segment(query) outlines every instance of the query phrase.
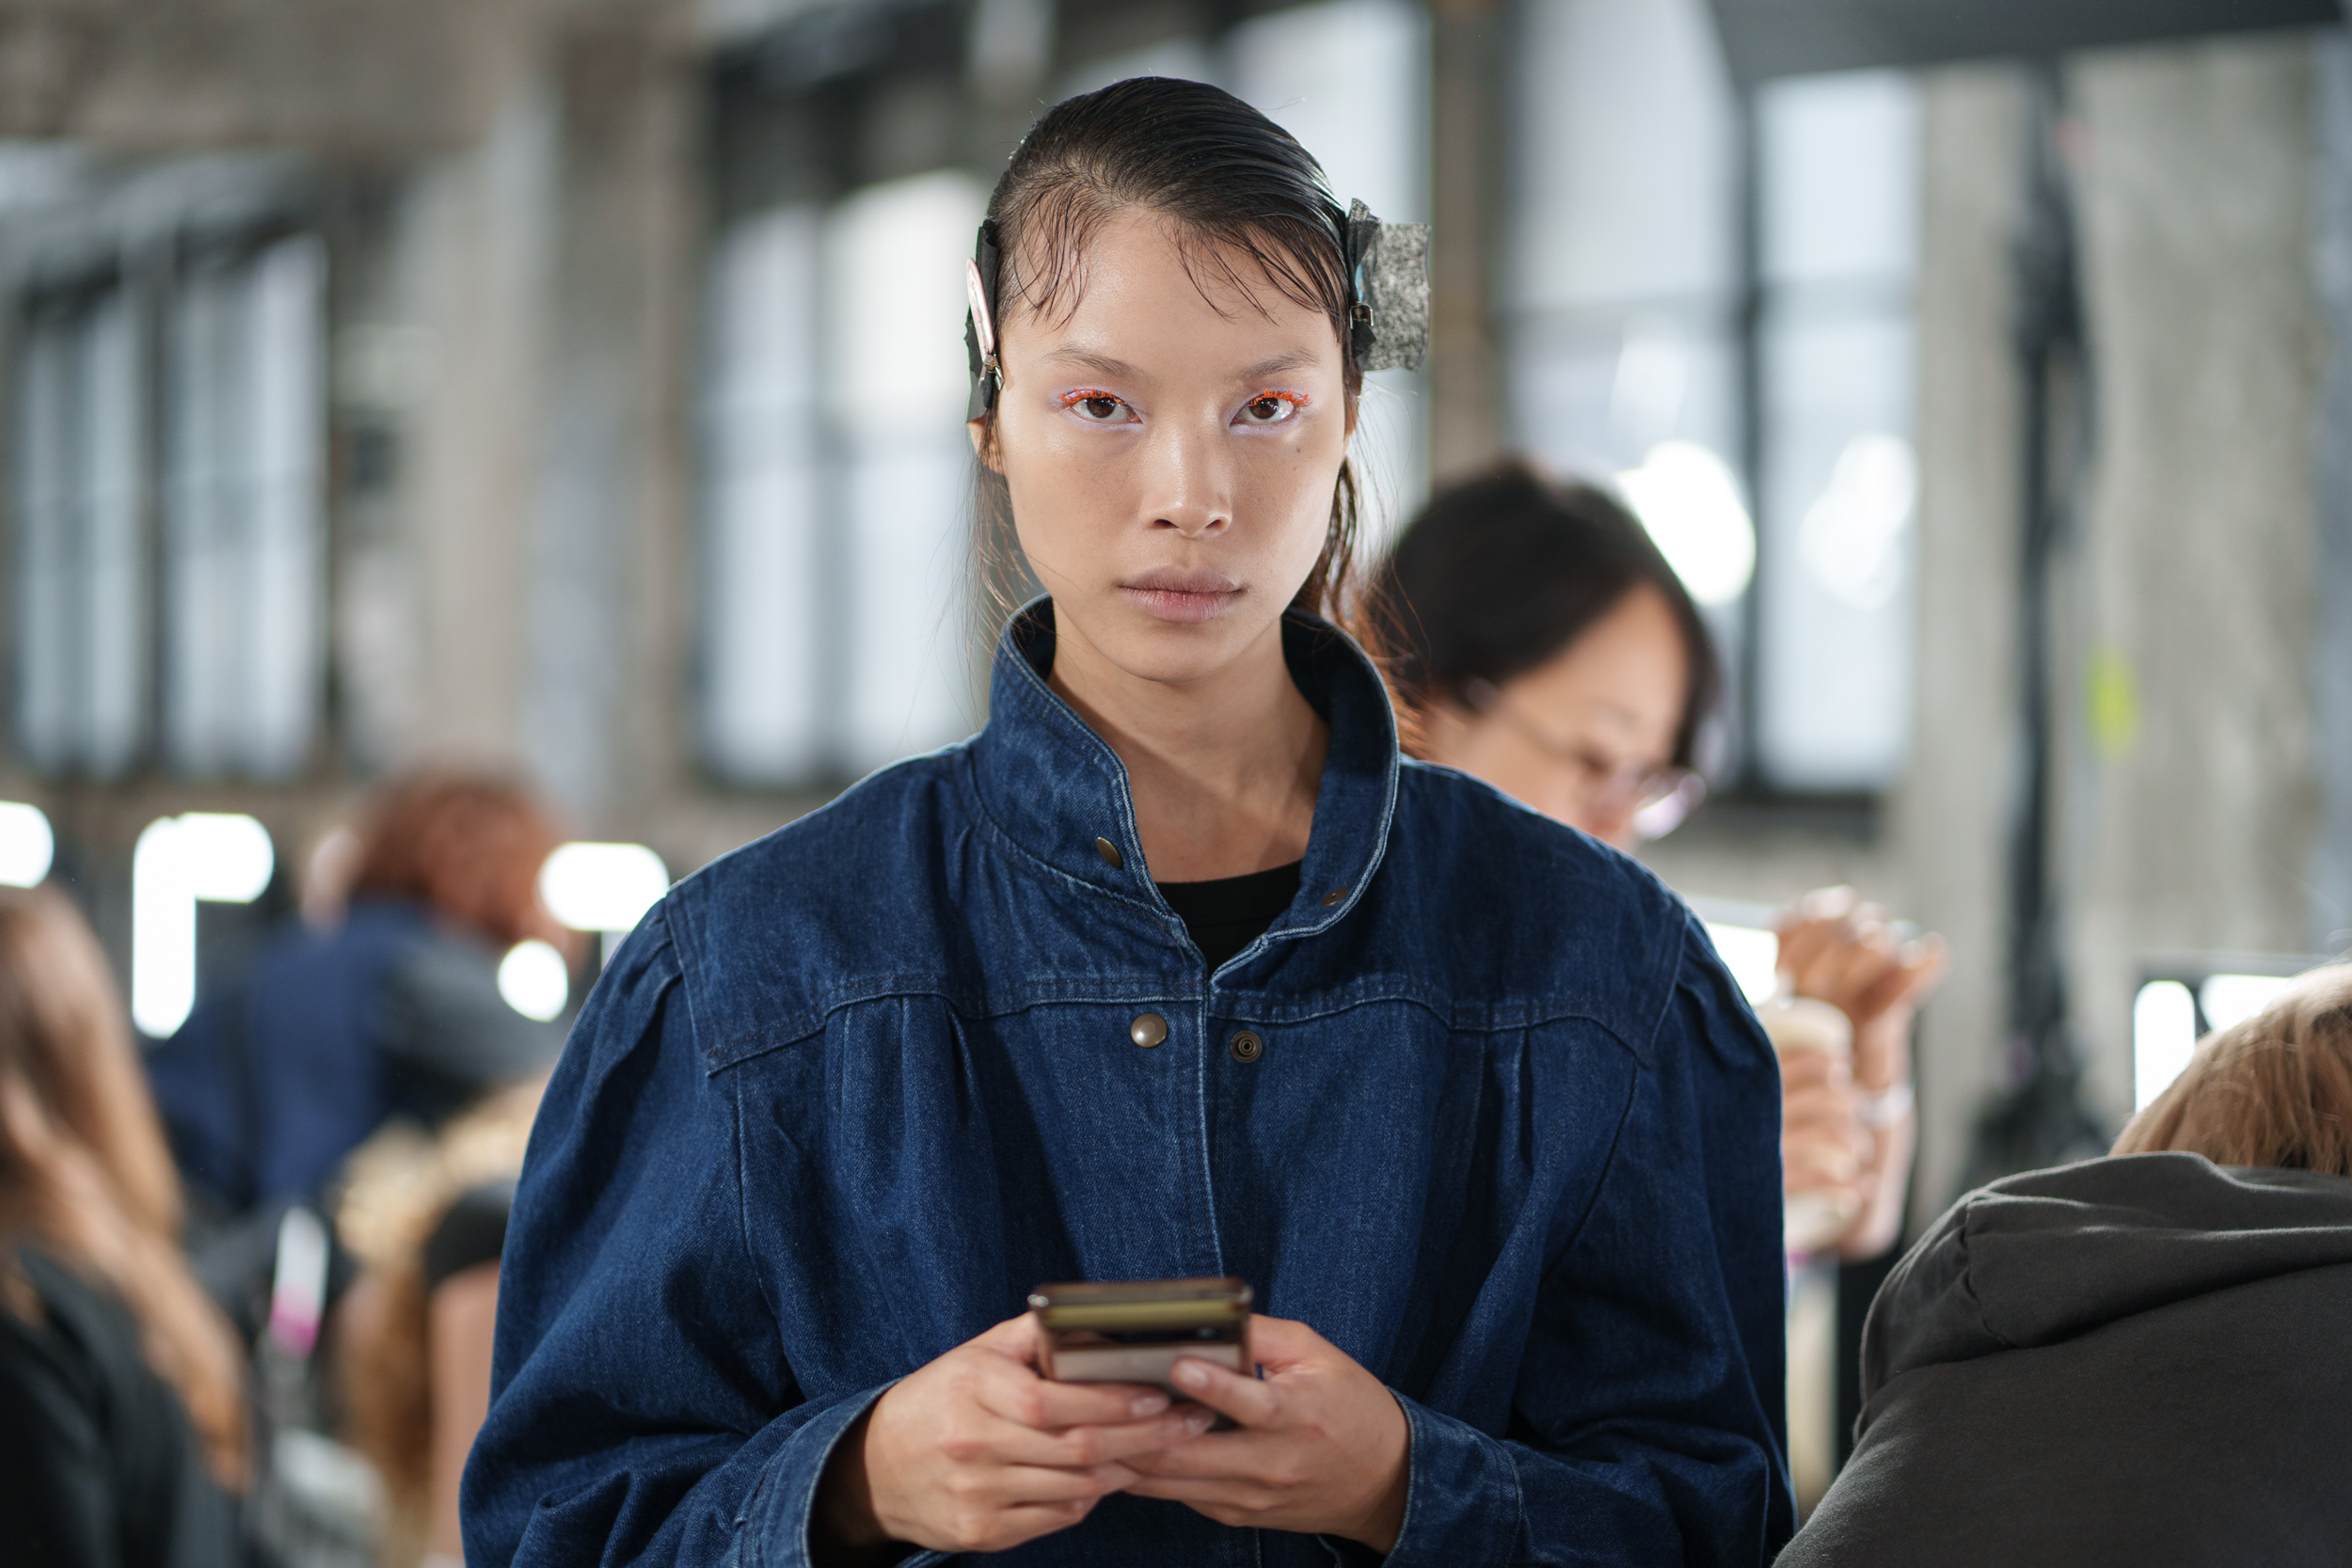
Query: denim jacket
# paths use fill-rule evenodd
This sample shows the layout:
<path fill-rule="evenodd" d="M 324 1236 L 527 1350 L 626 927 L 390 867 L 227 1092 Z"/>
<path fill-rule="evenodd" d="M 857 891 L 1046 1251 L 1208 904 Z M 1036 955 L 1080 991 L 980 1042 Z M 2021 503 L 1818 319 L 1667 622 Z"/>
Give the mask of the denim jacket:
<path fill-rule="evenodd" d="M 1408 1418 L 1410 1481 L 1393 1568 L 1552 1563 L 1765 1564 L 1793 1528 L 1782 1453 L 1783 1278 L 1776 1063 L 1750 1011 L 1687 909 L 1637 864 L 1456 773 L 1403 759 L 1377 672 L 1329 626 L 1295 614 L 1281 627 L 1291 674 L 1331 728 L 1297 899 L 1262 937 L 1212 974 L 1150 880 L 1121 763 L 1049 688 L 1053 612 L 1041 600 L 1007 627 L 980 736 L 892 768 L 677 885 L 618 951 L 586 1004 L 537 1118 L 503 1262 L 491 1407 L 464 1479 L 467 1560 L 549 1568 L 628 1562 L 803 1566 L 812 1502 L 831 1448 L 893 1382 L 1009 1316 L 1041 1281 L 1240 1275 L 1267 1313 L 1304 1321 L 1386 1383 Z M 1113 1494 L 1078 1526 L 1001 1555 L 1018 1564 L 1325 1565 L 1371 1560 L 1352 1543 L 1223 1527 L 1176 1503 Z"/>

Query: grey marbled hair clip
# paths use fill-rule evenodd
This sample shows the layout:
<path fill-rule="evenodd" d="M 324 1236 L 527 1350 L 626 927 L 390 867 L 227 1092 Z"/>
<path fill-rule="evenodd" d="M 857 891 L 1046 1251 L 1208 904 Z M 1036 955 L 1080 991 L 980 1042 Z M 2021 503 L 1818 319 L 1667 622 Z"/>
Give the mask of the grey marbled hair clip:
<path fill-rule="evenodd" d="M 1381 223 L 1361 199 L 1352 201 L 1344 236 L 1352 298 L 1350 346 L 1359 368 L 1366 372 L 1397 368 L 1418 369 L 1423 361 L 1429 339 L 1430 288 L 1425 265 L 1429 229 L 1425 223 Z"/>

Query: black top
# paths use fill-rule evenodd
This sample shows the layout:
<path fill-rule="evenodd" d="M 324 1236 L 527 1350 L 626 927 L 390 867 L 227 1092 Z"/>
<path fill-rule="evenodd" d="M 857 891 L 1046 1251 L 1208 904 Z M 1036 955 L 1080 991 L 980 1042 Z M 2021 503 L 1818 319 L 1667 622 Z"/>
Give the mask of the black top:
<path fill-rule="evenodd" d="M 477 1186 L 461 1193 L 432 1229 L 422 1248 L 422 1271 L 427 1295 L 450 1277 L 471 1267 L 501 1261 L 516 1184 L 512 1181 Z"/>
<path fill-rule="evenodd" d="M 0 1559 L 30 1568 L 226 1568 L 242 1560 L 234 1507 L 202 1469 L 198 1444 L 176 1397 L 141 1356 L 136 1326 L 125 1306 L 37 1252 L 19 1251 L 16 1258 L 43 1311 L 38 1325 L 0 1306 L 0 1517 L 6 1526 Z"/>
<path fill-rule="evenodd" d="M 2250 1563 L 2343 1568 L 2352 1530 L 2352 1180 L 2300 1171 L 2217 1168 L 2193 1153 L 2169 1152 L 2103 1159 L 2005 1179 L 1961 1199 L 1896 1266 L 1868 1312 L 1862 1354 L 1865 1406 L 1855 1452 L 1776 1568 L 1971 1568 L 1989 1563 L 2060 1563 L 2093 1568 Z"/>
<path fill-rule="evenodd" d="M 1212 972 L 1254 942 L 1288 909 L 1299 892 L 1303 861 L 1268 870 L 1232 878 L 1188 882 L 1159 882 L 1155 884 L 1173 912 L 1177 914 Z"/>

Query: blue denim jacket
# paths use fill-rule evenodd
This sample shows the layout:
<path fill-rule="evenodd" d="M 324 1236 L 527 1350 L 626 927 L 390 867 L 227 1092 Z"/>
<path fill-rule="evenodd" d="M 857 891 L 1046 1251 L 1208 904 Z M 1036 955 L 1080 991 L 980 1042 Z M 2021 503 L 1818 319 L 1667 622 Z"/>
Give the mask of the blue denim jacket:
<path fill-rule="evenodd" d="M 1009 1316 L 1041 1281 L 1240 1275 L 1265 1312 L 1304 1321 L 1387 1383 L 1409 1418 L 1409 1498 L 1393 1568 L 1549 1563 L 1765 1564 L 1793 1528 L 1781 1448 L 1784 1370 L 1778 1081 L 1772 1052 L 1694 919 L 1639 865 L 1458 774 L 1402 759 L 1378 674 L 1349 641 L 1305 616 L 1282 627 L 1292 675 L 1331 726 L 1299 895 L 1263 936 L 1212 974 L 1149 879 L 1121 763 L 1051 689 L 1052 609 L 1041 601 L 1007 628 L 981 736 L 876 774 L 828 806 L 679 883 L 616 954 L 582 1012 L 537 1121 L 504 1255 L 491 1408 L 465 1476 L 469 1562 L 803 1565 L 815 1488 L 832 1446 L 892 1382 Z M 1327 1565 L 1369 1558 L 1352 1544 L 1219 1526 L 1180 1505 L 1116 1494 L 1078 1526 L 1002 1555 L 1016 1563 Z M 1147 1010 L 1166 1020 L 1166 1042 L 1138 1049 L 1129 1025 Z M 1246 1063 L 1229 1046 L 1243 1028 L 1264 1043 Z"/>

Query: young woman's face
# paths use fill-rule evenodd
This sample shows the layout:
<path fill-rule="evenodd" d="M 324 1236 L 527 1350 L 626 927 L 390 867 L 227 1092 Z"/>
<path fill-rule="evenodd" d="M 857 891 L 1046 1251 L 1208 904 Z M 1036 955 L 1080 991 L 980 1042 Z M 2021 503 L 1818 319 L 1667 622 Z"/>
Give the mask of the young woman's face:
<path fill-rule="evenodd" d="M 1057 631 L 1133 677 L 1182 685 L 1215 675 L 1265 640 L 1311 569 L 1327 537 L 1335 484 L 1353 423 L 1340 344 L 1327 315 L 1292 301 L 1236 261 L 1256 285 L 1248 297 L 1209 275 L 1196 284 L 1164 219 L 1131 212 L 1113 218 L 1088 244 L 1083 293 L 1069 315 L 1015 310 L 1000 328 L 1001 388 L 993 450 L 982 453 L 1008 480 L 1018 536 L 1031 567 L 1055 602 Z"/>
<path fill-rule="evenodd" d="M 1686 700 L 1689 666 L 1681 631 L 1663 594 L 1645 584 L 1634 589 L 1553 658 L 1505 682 L 1476 712 L 1447 705 L 1427 728 L 1431 758 L 1480 778 L 1531 807 L 1623 848 L 1634 846 L 1634 816 L 1668 774 Z"/>

